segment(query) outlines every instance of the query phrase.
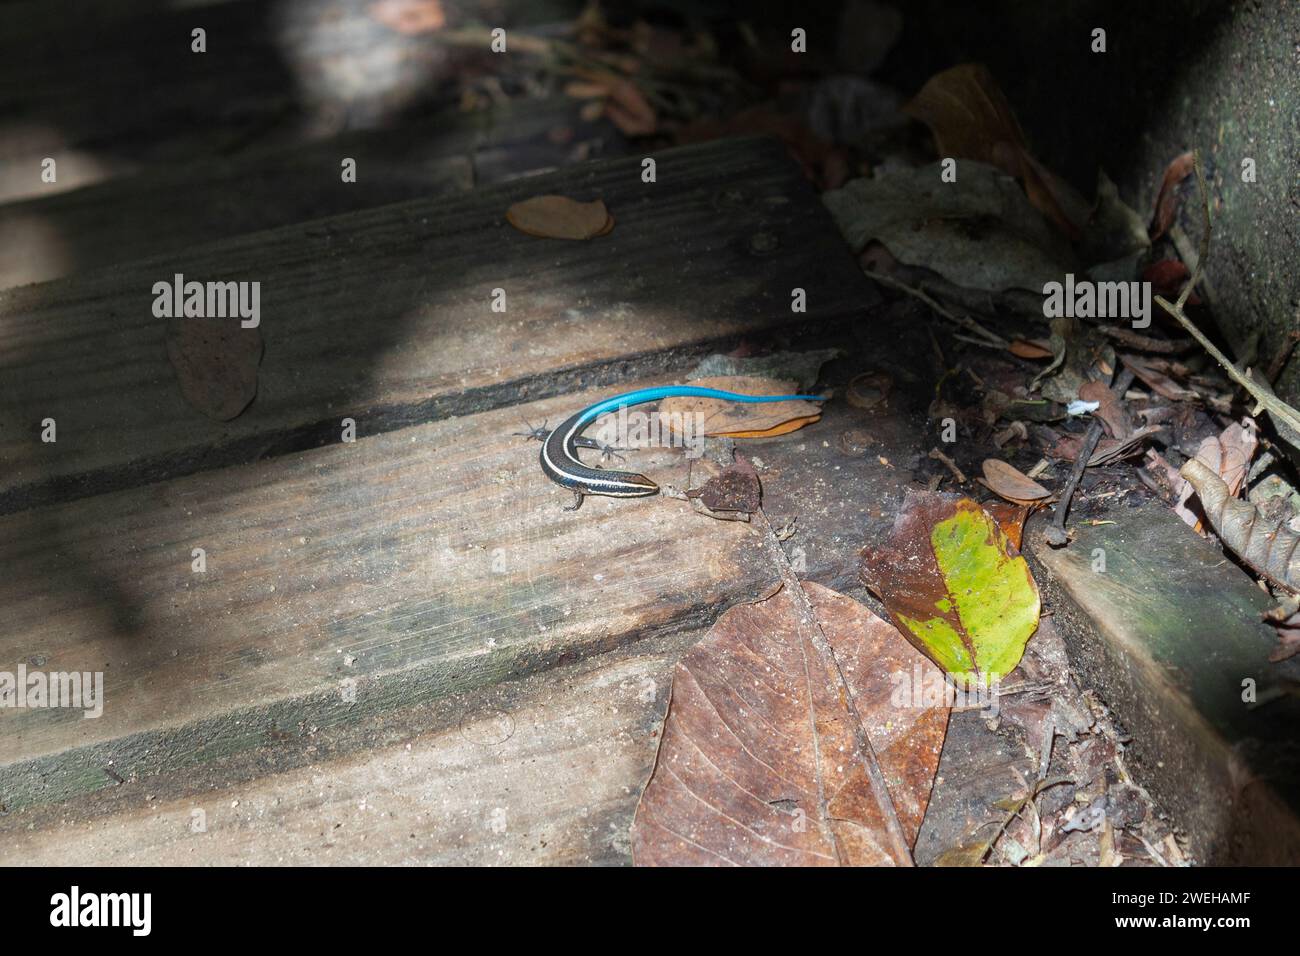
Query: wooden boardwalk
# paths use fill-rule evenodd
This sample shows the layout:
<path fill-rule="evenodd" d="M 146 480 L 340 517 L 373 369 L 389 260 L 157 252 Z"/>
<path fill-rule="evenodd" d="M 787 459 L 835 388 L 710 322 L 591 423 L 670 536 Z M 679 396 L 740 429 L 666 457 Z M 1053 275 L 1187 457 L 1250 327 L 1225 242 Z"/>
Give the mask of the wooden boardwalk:
<path fill-rule="evenodd" d="M 629 817 L 653 756 L 672 661 L 724 608 L 762 592 L 775 578 L 748 524 L 710 520 L 669 496 L 632 502 L 593 498 L 576 514 L 561 510 L 568 496 L 540 474 L 535 445 L 513 434 L 615 391 L 682 379 L 703 355 L 737 346 L 885 342 L 907 331 L 870 322 L 878 300 L 799 171 L 776 141 L 743 139 L 658 153 L 658 183 L 642 183 L 639 158 L 606 161 L 223 239 L 0 294 L 0 563 L 1 663 L 55 671 L 103 671 L 106 684 L 103 717 L 50 709 L 0 714 L 0 861 L 56 859 L 67 851 L 67 819 L 84 829 L 84 862 L 626 861 Z M 810 577 L 850 582 L 863 527 L 886 520 L 893 466 L 841 447 L 835 439 L 864 413 L 836 406 L 812 429 L 755 444 L 773 520 L 796 519 Z M 152 284 L 176 274 L 263 282 L 257 400 L 233 421 L 214 422 L 183 400 L 164 347 L 167 320 L 151 315 Z M 612 235 L 584 244 L 529 238 L 505 225 L 504 210 L 519 198 L 552 192 L 604 200 L 618 220 Z M 637 468 L 684 488 L 689 464 L 679 449 L 638 453 Z M 792 288 L 806 289 L 808 312 L 791 313 Z M 57 420 L 57 443 L 40 442 L 41 420 Z M 495 288 L 506 289 L 508 311 L 491 310 Z M 357 441 L 342 441 L 342 419 L 355 419 Z M 193 548 L 205 551 L 206 572 L 192 570 Z M 199 835 L 188 829 L 196 810 L 207 822 Z"/>

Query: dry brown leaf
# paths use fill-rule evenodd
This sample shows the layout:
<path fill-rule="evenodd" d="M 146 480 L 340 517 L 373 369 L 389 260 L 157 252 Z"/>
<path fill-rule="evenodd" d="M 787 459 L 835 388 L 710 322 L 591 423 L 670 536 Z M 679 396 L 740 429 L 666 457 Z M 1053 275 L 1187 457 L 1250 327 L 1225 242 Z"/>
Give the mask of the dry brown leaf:
<path fill-rule="evenodd" d="M 1021 549 L 1024 525 L 1028 517 L 1035 509 L 1036 503 L 1026 504 L 994 501 L 984 505 L 985 510 L 996 520 L 1000 529 L 1017 551 Z"/>
<path fill-rule="evenodd" d="M 604 113 L 625 135 L 631 137 L 652 135 L 658 127 L 656 111 L 636 84 L 631 80 L 611 73 L 582 69 L 574 71 L 584 82 L 577 86 L 582 96 L 589 95 L 592 88 L 598 88 L 605 97 Z"/>
<path fill-rule="evenodd" d="M 1190 275 L 1189 270 L 1183 262 L 1173 259 L 1165 259 L 1151 263 L 1142 272 L 1141 281 L 1152 283 L 1152 295 L 1160 295 L 1171 300 L 1178 298 Z M 1202 300 L 1193 289 L 1187 300 L 1187 305 L 1199 305 Z"/>
<path fill-rule="evenodd" d="M 775 402 L 760 404 L 743 404 L 720 399 L 675 397 L 664 400 L 660 407 L 661 423 L 675 430 L 682 421 L 702 421 L 706 437 L 768 437 L 797 429 L 820 419 L 820 409 L 814 402 L 802 401 Z M 749 376 L 717 376 L 690 381 L 691 385 L 717 389 L 751 395 L 779 395 L 797 393 L 796 382 Z"/>
<path fill-rule="evenodd" d="M 755 468 L 744 456 L 736 455 L 734 463 L 709 480 L 701 487 L 687 492 L 687 498 L 697 498 L 712 512 L 738 512 L 751 515 L 761 506 L 761 483 Z"/>
<path fill-rule="evenodd" d="M 446 23 L 446 17 L 440 0 L 379 0 L 368 7 L 371 18 L 405 35 L 416 35 L 440 30 Z"/>
<path fill-rule="evenodd" d="M 1119 356 L 1123 364 L 1134 372 L 1135 376 L 1159 395 L 1172 401 L 1200 401 L 1201 397 L 1198 393 L 1182 386 L 1141 358 L 1128 354 Z"/>
<path fill-rule="evenodd" d="M 1009 347 L 1009 351 L 1018 357 L 1028 359 L 1049 359 L 1054 358 L 1052 349 L 1044 342 L 1040 340 L 1029 340 L 1017 339 L 1012 341 Z"/>
<path fill-rule="evenodd" d="M 1105 382 L 1093 380 L 1081 385 L 1078 390 L 1079 398 L 1084 401 L 1098 403 L 1098 409 L 1093 413 L 1101 422 L 1106 433 L 1112 438 L 1123 440 L 1129 437 L 1133 431 L 1132 424 L 1127 412 L 1114 392 Z"/>
<path fill-rule="evenodd" d="M 242 328 L 239 319 L 191 318 L 172 318 L 166 323 L 166 352 L 176 374 L 182 395 L 189 404 L 214 421 L 229 421 L 241 414 L 253 400 L 257 391 L 258 369 L 263 353 L 263 341 L 258 327 Z"/>
<path fill-rule="evenodd" d="M 1246 479 L 1251 461 L 1258 446 L 1257 427 L 1252 419 L 1244 418 L 1242 422 L 1230 425 L 1217 437 L 1212 436 L 1203 440 L 1195 457 L 1212 469 L 1225 483 L 1231 496 L 1238 497 Z M 1201 517 L 1186 506 L 1194 493 L 1193 485 L 1184 478 L 1180 478 L 1176 490 L 1178 495 L 1173 509 L 1184 522 L 1199 532 L 1202 530 Z"/>
<path fill-rule="evenodd" d="M 733 607 L 718 619 L 707 637 L 686 654 L 675 670 L 671 698 L 654 770 L 637 808 L 632 836 L 634 862 L 639 865 L 885 865 L 902 863 L 883 829 L 888 812 L 876 801 L 865 767 L 873 756 L 859 751 L 853 731 L 860 719 L 908 845 L 913 845 L 926 809 L 946 731 L 948 709 L 940 703 L 924 705 L 910 694 L 899 700 L 898 685 L 942 688 L 942 674 L 891 626 L 857 601 L 813 583 L 803 585 L 835 661 L 820 658 L 788 587 L 758 603 Z M 842 699 L 836 665 L 849 686 L 850 700 Z"/>
<path fill-rule="evenodd" d="M 1116 461 L 1136 452 L 1145 439 L 1162 430 L 1157 424 L 1138 428 L 1127 438 L 1122 440 L 1106 438 L 1100 440 L 1088 463 L 1090 467 L 1095 467 Z M 1082 437 L 1078 435 L 1065 435 L 1045 451 L 1053 457 L 1073 462 L 1078 456 L 1082 442 Z"/>
<path fill-rule="evenodd" d="M 985 485 L 998 495 L 1017 504 L 1023 504 L 1045 499 L 1051 496 L 1050 491 L 1006 462 L 996 459 L 985 459 L 982 465 Z"/>
<path fill-rule="evenodd" d="M 1189 151 L 1175 158 L 1166 169 L 1158 195 L 1149 230 L 1150 238 L 1154 241 L 1163 235 L 1172 224 L 1177 212 L 1179 202 L 1177 188 L 1192 172 L 1194 167 L 1193 153 Z"/>
<path fill-rule="evenodd" d="M 1082 199 L 1068 194 L 1068 188 L 1035 160 L 1028 152 L 1022 131 L 1007 100 L 990 72 L 981 64 L 962 64 L 934 75 L 903 109 L 930 127 L 940 156 L 972 159 L 994 165 L 1022 181 L 1030 202 L 1073 240 L 1081 235 L 1080 223 L 1087 218 Z"/>
<path fill-rule="evenodd" d="M 584 203 L 559 195 L 542 195 L 518 202 L 509 207 L 506 214 L 507 221 L 518 230 L 534 237 L 583 240 L 607 234 L 612 227 L 612 217 L 600 199 Z"/>
<path fill-rule="evenodd" d="M 1276 585 L 1295 591 L 1300 591 L 1300 556 L 1297 552 L 1300 538 L 1283 523 L 1270 522 L 1264 519 L 1254 504 L 1232 497 L 1224 480 L 1202 461 L 1192 458 L 1181 467 L 1180 474 L 1190 482 L 1199 498 L 1206 518 L 1225 546 L 1255 571 Z"/>
<path fill-rule="evenodd" d="M 767 429 L 759 430 L 745 430 L 718 432 L 719 437 L 752 439 L 773 437 L 792 432 L 820 420 L 821 414 L 792 419 Z"/>

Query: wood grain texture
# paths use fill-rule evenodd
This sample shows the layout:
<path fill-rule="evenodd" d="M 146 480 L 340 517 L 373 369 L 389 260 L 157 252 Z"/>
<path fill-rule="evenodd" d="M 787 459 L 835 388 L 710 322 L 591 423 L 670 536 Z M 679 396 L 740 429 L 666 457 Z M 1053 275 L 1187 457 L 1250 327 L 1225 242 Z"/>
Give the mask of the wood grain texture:
<path fill-rule="evenodd" d="M 1300 713 L 1294 691 L 1300 667 L 1274 665 L 1267 660 L 1276 636 L 1258 617 L 1270 602 L 1213 545 L 1195 535 L 1172 511 L 1155 502 L 1112 512 L 1116 524 L 1076 525 L 1070 547 L 1052 550 L 1036 533 L 1026 535 L 1039 580 L 1055 608 L 1057 623 L 1070 642 L 1072 663 L 1113 708 L 1132 737 L 1131 756 L 1148 786 L 1186 828 L 1197 858 L 1210 862 L 1291 862 L 1300 854 L 1300 775 L 1291 756 L 1295 722 Z M 1252 681 L 1261 707 L 1248 704 L 1243 681 Z M 1095 570 L 1099 552 L 1104 558 L 1104 571 Z"/>
<path fill-rule="evenodd" d="M 658 154 L 658 183 L 642 184 L 639 159 L 596 163 L 456 196 L 403 203 L 229 240 L 71 279 L 0 292 L 0 512 L 321 444 L 333 438 L 343 417 L 354 417 L 360 435 L 570 390 L 584 382 L 652 371 L 636 364 L 644 358 L 778 327 L 850 316 L 872 301 L 871 289 L 783 148 L 773 140 L 734 140 Z M 192 279 L 261 281 L 261 331 L 266 347 L 254 404 L 232 423 L 209 423 L 182 401 L 164 350 L 164 321 L 152 316 L 153 284 L 179 272 Z M 504 210 L 514 201 L 548 191 L 604 200 L 619 222 L 611 235 L 584 244 L 524 237 L 504 223 Z M 808 313 L 790 314 L 791 289 L 806 289 Z M 58 443 L 39 442 L 40 421 L 57 420 Z M 508 311 L 492 311 L 492 289 L 506 289 Z"/>
<path fill-rule="evenodd" d="M 129 781 L 69 806 L 0 815 L 0 865 L 607 865 L 630 863 L 629 829 L 640 790 L 654 761 L 673 662 L 694 631 L 650 641 L 633 653 L 609 655 L 394 714 L 393 727 L 330 760 L 336 728 L 307 728 L 268 743 L 272 753 L 302 745 L 312 764 L 271 772 L 276 757 L 266 757 L 246 776 L 227 777 L 229 765 L 161 780 Z"/>
<path fill-rule="evenodd" d="M 748 525 L 697 516 L 687 502 L 662 496 L 634 504 L 594 497 L 576 514 L 561 511 L 569 495 L 540 474 L 536 444 L 511 435 L 527 421 L 557 420 L 598 396 L 593 392 L 419 426 L 244 466 L 218 470 L 0 518 L 0 564 L 16 571 L 0 581 L 8 627 L 0 637 L 0 668 L 105 672 L 105 716 L 89 720 L 67 710 L 0 711 L 0 800 L 11 807 L 55 801 L 113 783 L 106 771 L 143 777 L 203 763 L 264 744 L 272 732 L 299 727 L 356 723 L 396 707 L 535 671 L 649 636 L 708 624 L 725 607 L 758 594 L 774 578 Z M 820 422 L 803 432 L 761 442 L 761 471 L 781 514 L 808 516 L 788 547 L 802 547 L 808 575 L 829 581 L 851 573 L 861 527 L 892 477 L 876 460 L 843 458 Z M 680 448 L 638 452 L 635 462 L 663 484 L 686 488 L 688 463 Z M 833 480 L 845 488 L 835 509 L 820 511 L 798 501 L 808 485 Z M 192 572 L 191 552 L 206 549 L 207 572 Z M 356 703 L 343 699 L 349 681 L 355 681 Z M 827 429 L 845 424 L 829 413 Z"/>
<path fill-rule="evenodd" d="M 286 147 L 245 150 L 234 156 L 209 157 L 181 165 L 172 164 L 67 192 L 0 205 L 0 288 L 49 280 L 248 233 L 403 201 L 441 196 L 528 172 L 562 165 L 579 145 L 586 151 L 615 148 L 622 140 L 607 121 L 589 123 L 578 118 L 579 103 L 560 98 L 493 108 L 475 113 L 447 112 L 430 120 L 408 122 L 399 129 L 364 130 Z M 345 157 L 357 161 L 357 181 L 343 183 L 341 163 Z M 560 127 L 573 138 L 565 144 L 555 144 L 547 135 Z"/>
<path fill-rule="evenodd" d="M 455 95 L 444 82 L 480 51 L 449 48 L 423 35 L 409 36 L 381 23 L 372 13 L 372 0 L 217 0 L 196 6 L 156 0 L 7 0 L 0 9 L 0 201 L 42 196 L 176 163 L 183 164 L 238 154 L 248 149 L 312 142 L 348 129 L 373 129 L 423 116 Z M 494 6 L 494 24 L 507 27 L 571 20 L 582 7 L 571 0 L 508 1 Z M 42 183 L 40 163 L 47 156 L 58 162 L 58 183 Z M 198 26 L 207 31 L 207 52 L 191 52 L 191 31 Z"/>

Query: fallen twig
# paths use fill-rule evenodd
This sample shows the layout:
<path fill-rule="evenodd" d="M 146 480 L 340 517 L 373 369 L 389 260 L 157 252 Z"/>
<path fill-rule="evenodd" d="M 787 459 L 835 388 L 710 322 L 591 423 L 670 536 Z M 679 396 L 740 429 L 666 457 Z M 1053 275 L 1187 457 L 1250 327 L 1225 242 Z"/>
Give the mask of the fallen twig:
<path fill-rule="evenodd" d="M 968 479 L 952 459 L 941 451 L 937 447 L 930 450 L 929 455 L 931 459 L 939 461 L 945 465 L 960 484 L 966 484 Z"/>
<path fill-rule="evenodd" d="M 1141 351 L 1165 354 L 1176 354 L 1192 348 L 1196 343 L 1190 339 L 1160 339 L 1143 335 L 1123 327 L 1107 325 L 1097 326 L 1099 332 L 1122 343 L 1127 346 Z"/>
<path fill-rule="evenodd" d="M 1094 418 L 1088 428 L 1066 485 L 1062 491 L 1051 523 L 1045 532 L 1046 539 L 1052 547 L 1061 547 L 1067 544 L 1069 539 L 1065 526 L 1069 506 L 1103 432 L 1103 426 L 1100 418 Z M 1126 367 L 1120 374 L 1112 387 L 1112 392 L 1122 398 L 1135 377 L 1133 371 Z"/>
<path fill-rule="evenodd" d="M 1243 373 L 1198 329 L 1184 313 L 1183 308 L 1189 295 L 1200 279 L 1204 263 L 1208 255 L 1211 232 L 1208 192 L 1198 150 L 1194 154 L 1194 169 L 1202 202 L 1204 230 L 1197 259 L 1187 282 L 1175 303 L 1171 303 L 1159 295 L 1155 296 L 1156 303 L 1183 326 L 1222 367 L 1231 379 L 1247 391 L 1261 408 L 1293 431 L 1300 432 L 1300 412 L 1259 386 L 1248 373 Z"/>
<path fill-rule="evenodd" d="M 908 285 L 887 275 L 869 270 L 864 270 L 864 274 L 876 281 L 910 295 L 925 303 L 937 314 L 981 337 L 990 344 L 1004 349 L 1010 346 L 1009 341 L 984 327 L 968 316 L 960 316 L 948 310 L 923 290 Z"/>

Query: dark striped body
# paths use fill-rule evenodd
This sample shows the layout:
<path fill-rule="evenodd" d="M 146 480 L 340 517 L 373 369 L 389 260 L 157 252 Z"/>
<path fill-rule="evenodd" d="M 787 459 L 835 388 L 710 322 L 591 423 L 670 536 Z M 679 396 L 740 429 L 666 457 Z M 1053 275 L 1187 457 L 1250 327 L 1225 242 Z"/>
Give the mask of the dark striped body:
<path fill-rule="evenodd" d="M 659 386 L 626 393 L 594 404 L 575 414 L 549 433 L 543 442 L 540 461 L 544 473 L 555 482 L 575 492 L 575 503 L 568 510 L 577 509 L 585 495 L 597 495 L 626 498 L 650 496 L 660 491 L 658 485 L 647 477 L 637 473 L 597 469 L 583 464 L 577 456 L 578 446 L 589 447 L 593 443 L 580 437 L 581 431 L 601 414 L 621 408 L 674 397 L 697 397 L 744 403 L 765 403 L 796 400 L 809 401 L 824 401 L 824 396 L 806 395 L 748 395 L 699 386 Z"/>
<path fill-rule="evenodd" d="M 540 455 L 541 468 L 551 480 L 582 495 L 595 494 L 618 497 L 638 497 L 654 495 L 659 491 L 658 484 L 637 473 L 601 470 L 584 465 L 577 456 L 576 438 L 582 429 L 592 419 L 584 418 L 585 410 L 568 419 L 552 431 L 543 443 Z"/>

